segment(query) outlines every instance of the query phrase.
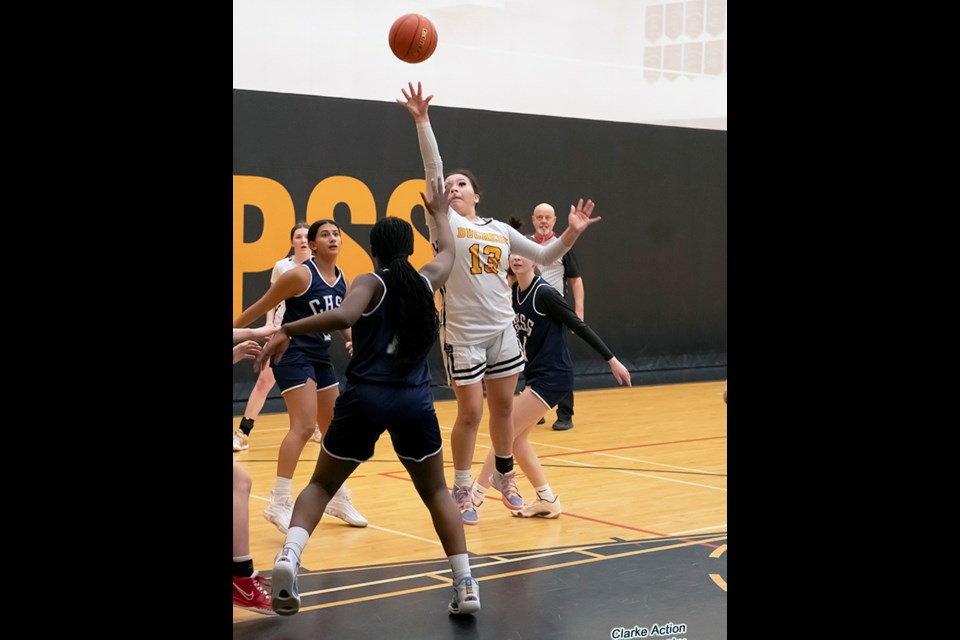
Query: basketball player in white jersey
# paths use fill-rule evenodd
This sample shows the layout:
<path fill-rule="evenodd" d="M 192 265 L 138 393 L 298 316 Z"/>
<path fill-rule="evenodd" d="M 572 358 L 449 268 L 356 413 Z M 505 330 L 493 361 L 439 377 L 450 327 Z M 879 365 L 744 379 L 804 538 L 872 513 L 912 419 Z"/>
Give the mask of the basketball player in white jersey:
<path fill-rule="evenodd" d="M 446 213 L 456 244 L 455 264 L 446 285 L 440 290 L 441 308 L 440 339 L 448 382 L 454 389 L 458 411 L 451 438 L 454 467 L 453 497 L 457 501 L 464 524 L 477 524 L 477 515 L 471 496 L 471 465 L 480 421 L 482 417 L 485 381 L 491 439 L 495 455 L 495 471 L 490 478 L 491 485 L 500 492 L 505 506 L 513 511 L 523 509 L 523 500 L 517 490 L 513 465 L 513 397 L 519 374 L 524 369 L 524 357 L 513 325 L 514 315 L 506 272 L 512 251 L 541 264 L 549 264 L 562 256 L 588 227 L 602 218 L 591 218 L 594 205 L 592 199 L 571 207 L 567 228 L 558 242 L 547 247 L 536 244 L 505 223 L 476 215 L 480 194 L 476 179 L 468 170 L 458 170 L 446 177 L 444 184 L 449 190 L 450 207 Z M 409 91 L 401 89 L 404 99 L 396 101 L 406 108 L 415 121 L 428 190 L 443 174 L 442 161 L 428 115 L 428 107 L 433 95 L 424 97 L 420 83 L 415 88 L 409 82 Z M 433 217 L 427 216 L 432 244 L 436 235 Z"/>

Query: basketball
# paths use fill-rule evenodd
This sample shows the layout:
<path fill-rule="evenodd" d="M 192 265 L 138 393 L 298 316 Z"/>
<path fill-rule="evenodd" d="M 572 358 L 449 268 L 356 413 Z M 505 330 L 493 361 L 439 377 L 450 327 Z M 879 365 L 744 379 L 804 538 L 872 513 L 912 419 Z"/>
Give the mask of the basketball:
<path fill-rule="evenodd" d="M 389 45 L 394 55 L 402 61 L 413 64 L 422 62 L 431 57 L 435 50 L 438 42 L 438 35 L 435 27 L 429 19 L 420 14 L 410 13 L 399 17 L 393 24 L 389 33 Z"/>

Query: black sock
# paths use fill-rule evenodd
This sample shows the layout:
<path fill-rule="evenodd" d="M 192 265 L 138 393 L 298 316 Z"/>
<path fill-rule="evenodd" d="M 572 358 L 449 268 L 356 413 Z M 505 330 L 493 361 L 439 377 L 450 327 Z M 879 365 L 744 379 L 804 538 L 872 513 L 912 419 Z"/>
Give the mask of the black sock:
<path fill-rule="evenodd" d="M 248 577 L 252 576 L 254 571 L 252 559 L 241 561 L 233 561 L 233 575 L 236 577 Z"/>
<path fill-rule="evenodd" d="M 502 474 L 507 474 L 513 470 L 514 464 L 513 456 L 512 455 L 508 457 L 495 456 L 496 471 Z"/>
<path fill-rule="evenodd" d="M 245 435 L 249 435 L 252 430 L 254 426 L 254 420 L 249 419 L 244 416 L 241 421 L 239 426 L 242 431 Z"/>

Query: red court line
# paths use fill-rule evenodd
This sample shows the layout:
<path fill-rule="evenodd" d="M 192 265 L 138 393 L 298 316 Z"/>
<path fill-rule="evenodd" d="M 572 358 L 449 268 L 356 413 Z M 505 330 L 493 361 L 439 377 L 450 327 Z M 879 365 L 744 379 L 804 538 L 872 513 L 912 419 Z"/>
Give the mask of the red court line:
<path fill-rule="evenodd" d="M 667 534 L 663 533 L 622 524 L 609 522 L 585 516 L 574 514 L 567 511 L 563 511 L 563 516 L 577 518 L 587 521 L 644 533 L 663 538 L 672 537 Z M 408 477 L 399 477 L 394 474 L 405 473 L 405 471 L 400 471 L 384 472 L 377 475 L 379 475 L 401 480 L 412 482 Z M 717 548 L 718 545 L 707 543 L 696 543 L 702 546 Z M 687 542 L 696 542 L 688 538 L 677 538 Z"/>
<path fill-rule="evenodd" d="M 403 470 L 394 471 L 386 472 L 382 472 L 377 475 L 379 475 L 388 477 L 394 479 L 403 480 L 411 482 L 413 481 L 408 477 L 399 477 L 395 474 L 407 473 L 405 469 Z"/>
<path fill-rule="evenodd" d="M 672 537 L 667 534 L 644 529 L 621 524 L 604 521 L 590 517 L 573 514 L 567 511 L 563 511 L 563 516 L 567 516 L 610 526 L 617 527 L 649 534 L 664 538 Z M 718 545 L 710 543 L 701 543 L 696 544 L 717 549 Z M 688 538 L 676 538 L 688 542 L 696 542 Z"/>
<path fill-rule="evenodd" d="M 541 459 L 545 458 L 592 453 L 607 451 L 616 451 L 633 448 L 637 448 L 703 441 L 717 439 L 722 439 L 727 437 L 727 435 L 684 440 L 651 443 L 586 450 L 579 450 L 561 453 L 538 455 L 537 457 Z M 405 469 L 396 471 L 378 473 L 383 476 L 396 477 L 390 474 L 399 473 L 406 473 Z M 444 469 L 452 468 L 454 463 L 444 463 Z M 399 479 L 410 480 L 407 478 L 397 478 Z"/>
<path fill-rule="evenodd" d="M 719 436 L 693 439 L 653 443 L 633 445 L 629 445 L 589 450 L 581 450 L 552 454 L 546 454 L 538 456 L 540 458 L 557 457 L 607 451 L 619 451 L 627 449 L 666 445 L 710 440 L 717 439 L 722 439 L 728 436 Z"/>

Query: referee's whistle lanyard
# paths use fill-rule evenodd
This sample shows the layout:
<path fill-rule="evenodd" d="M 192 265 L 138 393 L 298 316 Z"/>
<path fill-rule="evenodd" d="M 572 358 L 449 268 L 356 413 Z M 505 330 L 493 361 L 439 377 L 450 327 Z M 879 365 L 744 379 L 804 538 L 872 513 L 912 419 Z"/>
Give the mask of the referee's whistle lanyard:
<path fill-rule="evenodd" d="M 541 237 L 535 233 L 533 237 L 534 241 L 538 243 L 538 244 L 542 244 L 548 240 L 554 237 L 555 234 L 552 230 L 549 235 Z"/>

